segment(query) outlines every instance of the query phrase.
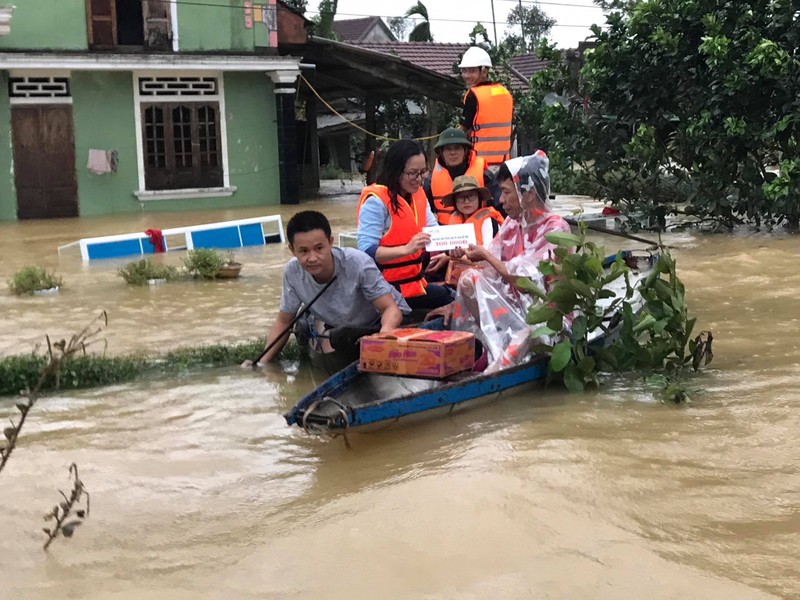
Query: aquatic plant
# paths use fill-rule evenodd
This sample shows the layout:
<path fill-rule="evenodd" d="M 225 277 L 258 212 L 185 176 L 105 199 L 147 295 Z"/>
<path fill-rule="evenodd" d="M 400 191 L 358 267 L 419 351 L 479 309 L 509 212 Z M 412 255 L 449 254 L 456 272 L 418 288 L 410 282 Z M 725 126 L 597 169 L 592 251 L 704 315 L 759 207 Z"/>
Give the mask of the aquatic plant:
<path fill-rule="evenodd" d="M 72 481 L 72 489 L 68 497 L 62 490 L 58 491 L 65 500 L 53 507 L 51 511 L 44 515 L 44 521 L 55 521 L 52 525 L 41 529 L 48 538 L 42 548 L 46 551 L 54 540 L 60 535 L 69 538 L 73 535 L 75 528 L 82 524 L 83 520 L 90 515 L 90 496 L 79 476 L 77 464 L 71 463 L 69 469 L 69 476 Z M 77 508 L 85 495 L 86 501 L 85 508 Z M 68 521 L 70 517 L 74 518 Z"/>
<path fill-rule="evenodd" d="M 550 375 L 558 374 L 570 390 L 579 391 L 590 385 L 598 385 L 598 371 L 638 371 L 648 375 L 662 373 L 662 397 L 680 403 L 688 400 L 689 394 L 682 382 L 687 367 L 697 370 L 712 359 L 712 334 L 704 331 L 692 338 L 696 319 L 689 319 L 684 287 L 675 270 L 675 262 L 667 248 L 662 246 L 652 269 L 634 290 L 630 282 L 630 268 L 619 253 L 608 268 L 604 270 L 605 249 L 585 240 L 587 225 L 580 221 L 578 235 L 567 233 L 550 233 L 545 237 L 558 247 L 554 250 L 555 260 L 540 262 L 540 272 L 552 280 L 547 293 L 542 292 L 526 279 L 520 281 L 521 288 L 540 298 L 541 302 L 533 306 L 527 316 L 528 323 L 541 325 L 533 332 L 533 336 L 562 334 L 564 339 L 551 346 L 542 345 L 537 350 L 551 352 Z M 607 332 L 617 325 L 621 326 L 618 338 L 607 348 L 590 347 L 588 334 L 598 328 Z M 599 300 L 616 296 L 606 286 L 621 278 L 625 280 L 626 294 L 603 306 L 598 304 Z M 642 311 L 635 312 L 631 301 L 635 292 L 640 293 L 643 303 Z M 564 326 L 567 315 L 573 316 L 571 324 Z"/>
<path fill-rule="evenodd" d="M 41 390 L 65 388 L 75 389 L 96 387 L 126 382 L 142 377 L 177 373 L 201 368 L 235 366 L 259 354 L 263 348 L 264 343 L 263 338 L 228 344 L 217 344 L 178 348 L 163 354 L 150 355 L 137 353 L 112 357 L 95 354 L 74 356 L 62 365 L 57 379 L 54 372 L 47 375 L 42 383 Z M 0 358 L 0 395 L 17 395 L 19 391 L 33 386 L 39 379 L 41 370 L 48 363 L 47 355 L 31 353 Z M 283 349 L 280 355 L 281 360 L 299 360 L 302 353 L 297 343 L 289 342 Z"/>
<path fill-rule="evenodd" d="M 150 258 L 146 258 L 127 263 L 124 267 L 117 269 L 117 274 L 121 277 L 130 285 L 145 285 L 151 280 L 156 280 L 160 279 L 171 280 L 178 278 L 180 274 L 175 266 L 155 264 Z"/>
<path fill-rule="evenodd" d="M 190 276 L 206 279 L 212 279 L 216 278 L 223 267 L 228 261 L 223 254 L 215 250 L 206 248 L 200 248 L 187 251 L 187 255 L 183 260 L 184 267 Z"/>
<path fill-rule="evenodd" d="M 36 291 L 44 290 L 58 287 L 63 285 L 62 278 L 47 270 L 38 266 L 26 266 L 16 272 L 8 283 L 10 290 L 17 295 L 32 294 Z"/>

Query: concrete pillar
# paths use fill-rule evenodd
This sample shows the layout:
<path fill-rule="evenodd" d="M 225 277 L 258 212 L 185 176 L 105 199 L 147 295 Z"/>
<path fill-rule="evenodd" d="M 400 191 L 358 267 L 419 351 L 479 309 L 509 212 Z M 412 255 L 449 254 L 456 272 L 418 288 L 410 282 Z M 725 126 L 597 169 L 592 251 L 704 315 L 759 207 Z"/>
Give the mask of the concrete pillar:
<path fill-rule="evenodd" d="M 299 179 L 297 149 L 297 137 L 295 117 L 295 104 L 296 82 L 299 71 L 273 71 L 268 73 L 274 84 L 274 89 L 276 96 L 276 117 L 278 140 L 280 192 L 280 204 L 299 204 Z"/>

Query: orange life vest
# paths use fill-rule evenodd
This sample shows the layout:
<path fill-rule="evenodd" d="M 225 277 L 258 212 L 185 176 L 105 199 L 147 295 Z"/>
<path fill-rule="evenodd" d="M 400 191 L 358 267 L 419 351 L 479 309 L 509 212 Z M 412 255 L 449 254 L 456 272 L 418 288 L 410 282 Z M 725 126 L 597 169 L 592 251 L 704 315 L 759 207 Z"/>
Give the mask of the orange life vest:
<path fill-rule="evenodd" d="M 444 196 L 452 192 L 452 185 L 453 181 L 446 167 L 442 166 L 437 159 L 431 178 L 431 194 L 433 198 L 435 212 L 440 225 L 444 225 L 448 224 L 450 217 L 453 213 L 455 207 L 451 206 L 445 207 L 441 201 Z M 478 185 L 484 187 L 484 173 L 486 169 L 486 162 L 481 158 L 475 155 L 475 152 L 470 150 L 468 155 L 469 165 L 464 175 L 469 175 L 473 177 L 478 181 Z"/>
<path fill-rule="evenodd" d="M 451 216 L 448 224 L 453 225 L 468 223 L 472 223 L 475 230 L 477 244 L 483 246 L 484 242 L 482 235 L 483 224 L 488 219 L 493 219 L 500 225 L 504 222 L 504 218 L 497 210 L 492 207 L 487 206 L 478 209 L 465 220 L 462 215 L 456 213 Z M 491 240 L 484 240 L 487 242 Z"/>
<path fill-rule="evenodd" d="M 393 211 L 389 191 L 386 186 L 375 184 L 363 188 L 357 208 L 356 225 L 362 204 L 370 197 L 374 196 L 381 200 L 386 207 L 390 218 L 390 226 L 378 243 L 381 247 L 395 247 L 404 245 L 426 225 L 427 198 L 422 187 L 413 195 L 411 206 L 400 196 L 396 197 L 401 209 L 395 215 Z M 395 286 L 404 298 L 408 298 L 423 295 L 427 284 L 422 270 L 423 250 L 418 250 L 413 254 L 377 264 L 387 282 Z"/>
<path fill-rule="evenodd" d="M 479 157 L 484 158 L 487 164 L 493 165 L 499 164 L 508 159 L 510 154 L 513 112 L 513 98 L 509 91 L 500 84 L 496 83 L 476 86 L 470 89 L 475 95 L 477 102 L 477 110 L 472 128 L 472 136 L 473 148 Z"/>

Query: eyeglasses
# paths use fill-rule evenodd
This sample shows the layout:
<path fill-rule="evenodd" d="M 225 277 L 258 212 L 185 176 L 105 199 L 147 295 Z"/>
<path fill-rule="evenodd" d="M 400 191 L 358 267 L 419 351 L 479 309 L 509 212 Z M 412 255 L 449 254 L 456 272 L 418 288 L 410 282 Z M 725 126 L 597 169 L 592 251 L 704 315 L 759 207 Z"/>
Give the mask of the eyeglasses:
<path fill-rule="evenodd" d="M 455 202 L 460 202 L 458 201 L 464 202 L 479 201 L 480 197 L 477 192 L 463 192 L 455 197 Z"/>
<path fill-rule="evenodd" d="M 416 171 L 402 171 L 409 179 L 414 180 L 426 177 L 430 171 L 426 168 L 427 169 Z"/>

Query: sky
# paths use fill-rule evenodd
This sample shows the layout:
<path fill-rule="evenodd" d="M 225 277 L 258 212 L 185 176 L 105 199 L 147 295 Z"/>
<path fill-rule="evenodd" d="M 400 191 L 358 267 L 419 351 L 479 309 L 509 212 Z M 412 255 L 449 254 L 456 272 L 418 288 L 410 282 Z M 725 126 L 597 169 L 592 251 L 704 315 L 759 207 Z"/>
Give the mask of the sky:
<path fill-rule="evenodd" d="M 428 11 L 434 40 L 438 42 L 469 42 L 468 36 L 476 22 L 482 22 L 493 39 L 492 14 L 492 4 L 494 8 L 498 39 L 502 39 L 509 26 L 505 22 L 509 12 L 520 0 L 422 0 Z M 537 3 L 542 10 L 557 21 L 548 37 L 558 48 L 572 48 L 591 35 L 589 28 L 593 23 L 604 24 L 603 11 L 589 0 L 543 0 Z M 338 0 L 337 20 L 355 18 L 372 15 L 386 17 L 403 15 L 407 9 L 416 4 L 416 0 L 398 0 L 380 2 L 365 0 Z M 317 15 L 319 0 L 309 0 L 306 15 L 309 19 Z M 522 0 L 523 5 L 535 4 L 534 0 Z"/>

